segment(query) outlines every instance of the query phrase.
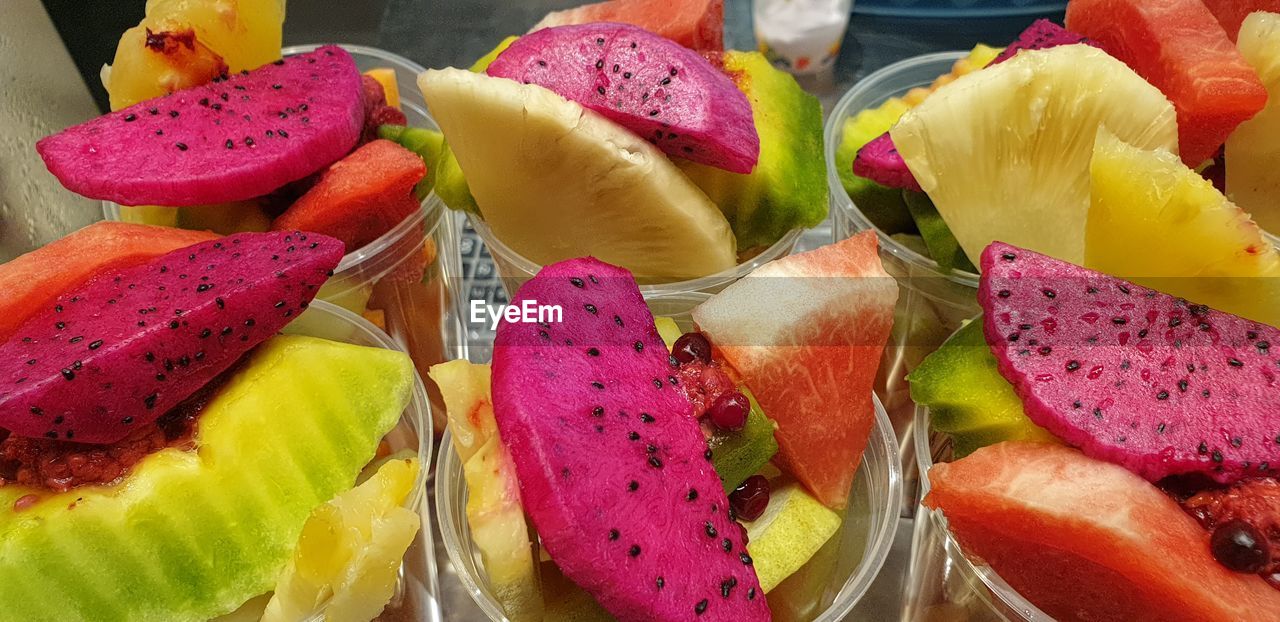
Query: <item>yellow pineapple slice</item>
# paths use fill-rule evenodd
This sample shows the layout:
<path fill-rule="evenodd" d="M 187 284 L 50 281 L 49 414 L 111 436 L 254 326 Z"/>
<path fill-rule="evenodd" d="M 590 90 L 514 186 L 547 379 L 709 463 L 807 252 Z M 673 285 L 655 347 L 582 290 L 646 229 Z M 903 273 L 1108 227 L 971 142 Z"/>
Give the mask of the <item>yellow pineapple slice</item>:
<path fill-rule="evenodd" d="M 491 399 L 491 378 L 489 365 L 474 365 L 463 359 L 431 366 L 429 375 L 440 388 L 446 407 L 454 446 L 462 462 L 469 493 L 466 512 L 473 542 L 481 555 L 490 588 L 509 619 L 519 621 L 543 619 L 544 607 L 536 557 L 520 501 L 519 490 L 513 463 L 498 434 Z"/>
<path fill-rule="evenodd" d="M 148 0 L 146 15 L 139 25 L 126 31 L 120 39 L 113 64 L 103 68 L 103 81 L 110 96 L 111 108 L 115 110 L 178 90 L 205 83 L 222 73 L 253 69 L 280 58 L 284 9 L 283 0 Z"/>
<path fill-rule="evenodd" d="M 1244 122 L 1231 134 L 1226 143 L 1226 188 L 1228 196 L 1241 208 L 1249 212 L 1261 227 L 1274 234 L 1280 234 L 1280 155 L 1280 14 L 1259 11 L 1251 14 L 1244 21 L 1239 32 L 1237 44 L 1243 57 L 1258 73 L 1269 95 L 1265 108 L 1251 119 Z"/>
<path fill-rule="evenodd" d="M 413 490 L 419 468 L 416 458 L 389 460 L 368 480 L 314 510 L 304 526 L 293 559 L 282 575 L 262 617 L 262 622 L 289 622 L 306 619 L 319 611 L 328 622 L 369 622 L 382 611 L 394 593 L 402 560 L 421 524 L 418 514 L 403 505 Z"/>
<path fill-rule="evenodd" d="M 1165 150 L 1144 151 L 1123 142 L 1105 130 L 1098 133 L 1091 165 L 1091 207 L 1087 219 L 1085 241 L 1085 266 L 1124 278 L 1225 311 L 1271 325 L 1280 325 L 1280 254 L 1264 240 L 1259 229 L 1249 215 L 1226 199 L 1210 182 L 1182 164 L 1181 158 Z"/>

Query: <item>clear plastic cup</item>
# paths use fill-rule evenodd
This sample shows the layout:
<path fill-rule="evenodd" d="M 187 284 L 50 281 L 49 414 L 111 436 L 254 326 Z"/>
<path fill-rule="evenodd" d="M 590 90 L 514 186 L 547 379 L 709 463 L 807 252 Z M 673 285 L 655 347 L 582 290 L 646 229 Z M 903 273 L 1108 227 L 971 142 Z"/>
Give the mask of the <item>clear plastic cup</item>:
<path fill-rule="evenodd" d="M 915 519 L 911 557 L 902 601 L 904 606 L 902 618 L 903 622 L 928 622 L 943 620 L 950 622 L 1025 621 L 1041 622 L 1054 620 L 1015 591 L 990 567 L 972 561 L 964 555 L 958 542 L 948 530 L 945 518 L 941 512 L 919 506 Z M 952 457 L 950 438 L 932 430 L 928 407 L 916 406 L 914 416 L 914 445 L 922 497 L 929 492 L 928 470 L 936 463 L 950 461 Z"/>
<path fill-rule="evenodd" d="M 839 100 L 825 125 L 825 146 L 833 219 L 833 233 L 836 240 L 844 239 L 859 231 L 874 230 L 878 233 L 880 255 L 886 271 L 898 280 L 899 297 L 895 312 L 894 325 L 878 374 L 876 392 L 881 398 L 902 444 L 903 462 L 906 467 L 906 492 L 912 496 L 916 491 L 911 431 L 915 406 L 910 398 L 906 375 L 965 321 L 980 312 L 976 299 L 978 274 L 963 271 L 943 272 L 935 261 L 908 247 L 876 227 L 846 192 L 838 176 L 835 155 L 842 139 L 844 122 L 863 110 L 876 107 L 891 97 L 900 96 L 913 88 L 930 85 L 936 77 L 950 72 L 955 61 L 965 56 L 966 52 L 941 52 L 906 59 L 880 69 L 860 81 Z M 905 507 L 909 512 L 915 509 L 914 499 L 909 498 Z"/>
<path fill-rule="evenodd" d="M 428 472 L 432 462 L 431 406 L 421 379 L 416 377 L 410 401 L 400 421 L 383 439 L 391 451 L 411 450 L 417 452 L 420 468 L 413 490 L 405 504 L 421 516 L 421 527 L 406 553 L 395 594 L 380 620 L 440 621 L 439 591 L 427 491 Z M 317 300 L 312 303 L 305 312 L 287 326 L 282 332 L 304 335 L 357 345 L 405 352 L 404 348 L 367 320 L 335 305 Z M 324 616 L 315 616 L 314 621 L 322 620 Z"/>
<path fill-rule="evenodd" d="M 804 568 L 770 592 L 767 598 L 776 619 L 800 622 L 835 622 L 844 618 L 866 593 L 885 562 L 896 534 L 902 496 L 901 466 L 897 454 L 897 444 L 885 412 L 877 399 L 873 399 L 876 410 L 876 421 L 854 482 L 841 528 Z M 442 572 L 455 574 L 482 611 L 492 622 L 508 621 L 489 588 L 481 559 L 473 544 L 466 516 L 467 488 L 458 454 L 453 448 L 450 432 L 446 431 L 440 447 L 436 475 L 436 510 L 448 559 Z M 647 297 L 654 314 L 673 317 L 684 330 L 692 326 L 688 311 L 710 297 L 706 294 L 664 294 Z"/>
<path fill-rule="evenodd" d="M 695 279 L 657 284 L 643 284 L 638 287 L 646 298 L 687 293 L 715 294 L 765 263 L 792 253 L 804 230 L 795 229 L 788 232 L 774 244 L 731 269 Z M 524 257 L 499 240 L 482 219 L 469 216 L 470 223 L 481 239 L 492 256 L 497 273 L 509 297 L 513 298 L 518 287 L 538 273 L 542 266 Z"/>
<path fill-rule="evenodd" d="M 433 423 L 437 432 L 443 429 L 443 407 L 434 384 L 425 376 L 430 365 L 466 356 L 466 338 L 455 306 L 454 291 L 462 276 L 459 242 L 461 234 L 458 220 L 433 193 L 423 201 L 421 209 L 372 242 L 358 249 L 350 249 L 317 297 L 369 318 L 407 349 L 425 380 L 438 416 Z M 410 60 L 376 48 L 343 44 L 361 71 L 379 67 L 394 68 L 399 86 L 401 107 L 411 127 L 438 129 L 416 84 L 416 76 L 426 69 Z M 172 208 L 133 208 L 104 201 L 105 219 L 154 223 L 155 210 Z M 319 44 L 285 47 L 284 56 L 313 51 Z"/>

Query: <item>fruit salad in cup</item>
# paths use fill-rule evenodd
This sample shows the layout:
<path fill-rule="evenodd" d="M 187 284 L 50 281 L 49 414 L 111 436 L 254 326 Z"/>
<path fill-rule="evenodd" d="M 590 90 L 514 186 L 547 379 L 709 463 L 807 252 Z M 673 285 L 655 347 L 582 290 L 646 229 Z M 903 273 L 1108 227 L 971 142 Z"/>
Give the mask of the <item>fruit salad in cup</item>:
<path fill-rule="evenodd" d="M 549 16 L 523 36 L 509 38 L 468 69 L 450 68 L 426 71 L 418 83 L 444 136 L 445 148 L 437 165 L 436 191 L 451 208 L 466 212 L 493 254 L 500 274 L 512 292 L 545 265 L 580 256 L 593 256 L 630 270 L 640 284 L 673 292 L 720 288 L 768 260 L 790 253 L 801 230 L 819 224 L 827 214 L 821 151 L 821 109 L 818 101 L 757 53 L 723 49 L 723 3 L 702 1 L 683 3 L 676 17 L 667 2 L 628 0 L 591 5 Z"/>
<path fill-rule="evenodd" d="M 949 537 L 983 571 L 983 581 L 1008 603 L 1022 598 L 1057 620 L 1271 620 L 1280 614 L 1280 541 L 1275 538 L 1280 496 L 1272 465 L 1280 455 L 1273 404 L 1280 399 L 1274 380 L 1278 363 L 1271 345 L 1280 335 L 1280 329 L 998 241 L 984 250 L 979 298 L 984 314 L 960 330 L 911 375 L 912 392 L 938 442 L 922 461 L 925 479 L 924 507 L 940 514 Z"/>
<path fill-rule="evenodd" d="M 150 2 L 143 23 L 122 36 L 114 62 L 103 72 L 115 111 L 42 140 L 37 147 L 49 168 L 65 186 L 83 195 L 105 200 L 107 219 L 226 233 L 299 229 L 327 234 L 343 241 L 348 253 L 319 297 L 361 314 L 406 344 L 421 370 L 450 357 L 453 341 L 448 278 L 457 273 L 456 225 L 439 202 L 430 199 L 439 140 L 422 102 L 408 86 L 421 68 L 393 54 L 358 46 L 305 46 L 280 50 L 282 5 L 274 0 L 235 2 L 197 0 L 181 3 Z"/>
<path fill-rule="evenodd" d="M 772 261 L 719 293 L 645 298 L 627 270 L 590 258 L 554 263 L 521 286 L 512 304 L 529 299 L 562 309 L 562 315 L 535 322 L 499 324 L 491 365 L 454 361 L 431 368 L 450 412 L 449 441 L 438 468 L 437 500 L 450 559 L 483 610 L 494 620 L 574 619 L 629 620 L 839 620 L 853 608 L 883 563 L 897 520 L 900 499 L 895 442 L 871 389 L 898 288 L 879 266 L 874 236 L 867 234 L 830 246 Z M 650 310 L 681 310 L 681 317 L 653 316 Z"/>
<path fill-rule="evenodd" d="M 6 620 L 211 620 L 236 612 L 243 619 L 293 621 L 313 619 L 371 620 L 385 609 L 428 611 L 436 590 L 420 508 L 429 450 L 428 403 L 409 356 L 359 316 L 312 299 L 343 254 L 342 242 L 320 234 L 292 231 L 218 235 L 104 221 L 0 266 L 0 280 L 15 286 L 3 302 L 0 349 L 5 353 L 0 397 L 0 590 Z"/>

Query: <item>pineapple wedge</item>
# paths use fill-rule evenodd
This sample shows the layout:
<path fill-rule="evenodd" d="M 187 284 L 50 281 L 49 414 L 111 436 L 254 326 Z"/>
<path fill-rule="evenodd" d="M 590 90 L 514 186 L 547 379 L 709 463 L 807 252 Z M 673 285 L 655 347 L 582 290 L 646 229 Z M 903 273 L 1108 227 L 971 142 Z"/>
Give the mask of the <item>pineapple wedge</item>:
<path fill-rule="evenodd" d="M 463 359 L 431 366 L 429 376 L 440 388 L 446 406 L 453 443 L 462 463 L 469 491 L 466 513 L 473 540 L 481 555 L 490 588 L 509 619 L 520 622 L 536 622 L 544 617 L 544 605 L 538 571 L 538 558 L 524 517 L 514 466 L 498 434 L 490 393 L 491 379 L 489 366 L 472 364 Z"/>
<path fill-rule="evenodd" d="M 1091 167 L 1092 202 L 1086 232 L 1085 266 L 1270 325 L 1280 325 L 1280 255 L 1265 239 L 1249 215 L 1226 199 L 1210 182 L 1182 164 L 1181 158 L 1165 150 L 1146 151 L 1127 144 L 1108 132 L 1099 131 Z"/>
<path fill-rule="evenodd" d="M 1264 229 L 1273 233 L 1280 233 L 1280 156 L 1280 14 L 1257 12 L 1249 15 L 1244 21 L 1239 33 L 1237 44 L 1243 57 L 1258 73 L 1269 95 L 1266 107 L 1253 118 L 1241 124 L 1227 140 L 1225 154 L 1227 163 L 1226 184 L 1227 194 L 1236 205 L 1252 214 L 1255 221 Z"/>
<path fill-rule="evenodd" d="M 1094 48 L 1081 44 L 1019 53 L 1010 61 L 966 75 L 938 89 L 917 107 L 907 112 L 890 132 L 895 145 L 972 262 L 977 266 L 983 248 L 996 239 L 1076 263 L 1083 261 L 1085 220 L 1089 207 L 1089 160 L 1097 127 L 1105 125 L 1123 139 L 1141 147 L 1177 149 L 1176 112 L 1163 94 L 1119 61 Z"/>
<path fill-rule="evenodd" d="M 304 525 L 294 556 L 282 575 L 260 622 L 290 622 L 307 619 L 322 611 L 326 622 L 367 622 L 379 615 L 394 594 L 402 561 L 421 524 L 418 514 L 403 506 L 414 487 L 419 468 L 417 458 L 388 460 L 369 480 L 316 508 Z"/>

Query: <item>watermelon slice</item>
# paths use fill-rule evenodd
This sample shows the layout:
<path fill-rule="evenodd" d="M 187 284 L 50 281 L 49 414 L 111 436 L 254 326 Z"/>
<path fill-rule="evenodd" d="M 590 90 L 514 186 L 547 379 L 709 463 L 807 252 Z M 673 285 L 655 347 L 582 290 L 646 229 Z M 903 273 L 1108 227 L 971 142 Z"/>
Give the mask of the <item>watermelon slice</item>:
<path fill-rule="evenodd" d="M 1235 574 L 1216 562 L 1210 553 L 1209 534 L 1162 491 L 1121 467 L 1090 459 L 1073 448 L 1043 443 L 1005 442 L 978 450 L 957 462 L 936 465 L 929 473 L 931 489 L 923 504 L 943 512 L 951 530 L 967 554 L 987 562 L 1012 587 L 1046 613 L 1060 620 L 1134 621 L 1275 620 L 1280 608 L 1280 593 L 1255 575 Z"/>
<path fill-rule="evenodd" d="M 1092 40 L 1161 90 L 1176 108 L 1180 151 L 1183 162 L 1193 169 L 1212 157 L 1231 132 L 1242 122 L 1256 115 L 1265 106 L 1267 94 L 1257 74 L 1246 62 L 1209 9 L 1198 0 L 1071 0 L 1066 13 L 1067 28 Z"/>
<path fill-rule="evenodd" d="M 1245 18 L 1251 13 L 1261 11 L 1276 13 L 1280 13 L 1280 0 L 1202 0 L 1203 3 L 1215 17 L 1224 29 L 1231 40 L 1236 42 L 1238 33 Z"/>
<path fill-rule="evenodd" d="M 679 44 L 697 51 L 723 51 L 724 15 L 724 0 L 683 0 L 677 3 L 666 0 L 612 0 L 549 13 L 529 31 L 531 32 L 550 27 L 598 22 L 614 22 L 635 25 L 672 40 Z"/>
<path fill-rule="evenodd" d="M 877 251 L 876 233 L 866 231 L 834 244 L 769 262 L 696 308 L 692 317 L 721 357 L 737 371 L 762 408 L 777 424 L 778 462 L 830 508 L 843 508 L 874 421 L 871 386 L 891 327 L 898 292 L 896 283 L 883 269 Z"/>
<path fill-rule="evenodd" d="M 25 321 L 46 307 L 62 293 L 85 282 L 96 274 L 126 267 L 169 252 L 218 237 L 214 233 L 118 222 L 97 222 L 70 234 L 61 239 L 0 265 L 0 323 L 0 342 L 7 340 Z"/>

